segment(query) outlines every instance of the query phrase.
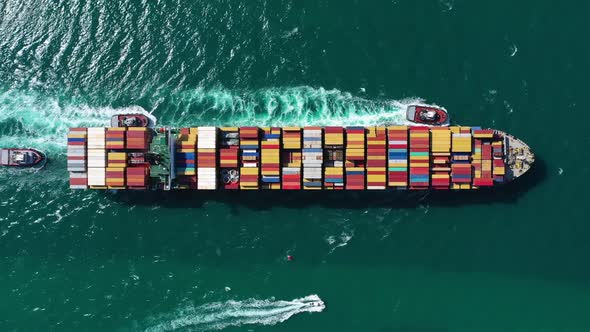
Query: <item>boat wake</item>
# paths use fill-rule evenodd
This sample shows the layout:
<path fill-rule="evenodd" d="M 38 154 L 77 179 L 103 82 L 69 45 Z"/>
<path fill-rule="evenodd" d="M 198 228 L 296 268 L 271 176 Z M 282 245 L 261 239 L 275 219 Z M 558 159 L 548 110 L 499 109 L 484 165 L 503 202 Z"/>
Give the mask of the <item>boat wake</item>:
<path fill-rule="evenodd" d="M 163 104 L 165 109 L 162 115 L 162 122 L 175 125 L 198 124 L 218 126 L 233 125 L 231 126 L 250 125 L 265 126 L 269 125 L 284 126 L 327 125 L 338 126 L 355 125 L 360 126 L 394 124 L 411 124 L 406 119 L 407 106 L 423 103 L 420 98 L 410 98 L 402 100 L 370 100 L 334 89 L 330 90 L 305 86 L 284 88 L 268 88 L 250 91 L 244 91 L 224 89 L 198 89 L 183 91 L 171 94 Z"/>
<path fill-rule="evenodd" d="M 263 325 L 274 325 L 285 321 L 294 315 L 307 312 L 322 312 L 325 308 L 324 302 L 316 295 L 312 295 L 289 301 L 277 300 L 273 298 L 264 300 L 250 299 L 239 301 L 216 302 L 195 307 L 191 306 L 183 307 L 173 314 L 155 319 L 158 322 L 145 329 L 146 332 L 168 331 L 179 330 L 202 331 L 220 330 L 228 327 L 254 324 Z"/>
<path fill-rule="evenodd" d="M 412 98 L 401 100 L 370 100 L 337 90 L 301 86 L 288 88 L 270 88 L 255 90 L 201 89 L 161 92 L 154 93 L 153 100 L 146 101 L 152 105 L 148 112 L 140 106 L 133 106 L 121 108 L 107 107 L 94 107 L 63 96 L 49 96 L 31 91 L 0 90 L 0 147 L 25 147 L 36 148 L 54 154 L 65 153 L 67 130 L 71 127 L 85 127 L 108 126 L 112 115 L 122 113 L 151 113 L 158 118 L 159 123 L 174 126 L 238 126 L 245 125 L 268 126 L 281 126 L 330 125 L 334 126 L 409 125 L 406 115 L 408 105 L 424 104 L 420 98 Z"/>
<path fill-rule="evenodd" d="M 98 107 L 90 107 L 86 105 L 78 105 L 61 102 L 58 98 L 49 97 L 30 92 L 24 93 L 11 90 L 4 92 L 0 92 L 0 147 L 16 147 L 37 148 L 49 152 L 65 151 L 67 131 L 71 127 L 82 127 L 105 126 L 109 124 L 111 116 L 118 113 L 128 113 L 144 110 L 138 106 L 122 108 Z"/>

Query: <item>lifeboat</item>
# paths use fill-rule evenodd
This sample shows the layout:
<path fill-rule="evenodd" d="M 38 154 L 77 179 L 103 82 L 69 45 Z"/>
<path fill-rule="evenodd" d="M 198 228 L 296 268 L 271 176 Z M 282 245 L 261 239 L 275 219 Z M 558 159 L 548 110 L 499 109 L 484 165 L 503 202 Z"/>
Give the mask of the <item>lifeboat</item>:
<path fill-rule="evenodd" d="M 45 164 L 47 160 L 46 155 L 42 152 L 38 150 L 34 149 L 22 148 L 6 148 L 4 149 L 0 149 L 0 166 L 15 167 L 20 167 L 25 168 L 27 167 L 42 168 Z"/>
<path fill-rule="evenodd" d="M 450 119 L 447 111 L 443 108 L 433 106 L 423 105 L 412 105 L 408 106 L 407 113 L 407 120 L 417 124 L 431 126 L 449 126 L 450 122 Z"/>

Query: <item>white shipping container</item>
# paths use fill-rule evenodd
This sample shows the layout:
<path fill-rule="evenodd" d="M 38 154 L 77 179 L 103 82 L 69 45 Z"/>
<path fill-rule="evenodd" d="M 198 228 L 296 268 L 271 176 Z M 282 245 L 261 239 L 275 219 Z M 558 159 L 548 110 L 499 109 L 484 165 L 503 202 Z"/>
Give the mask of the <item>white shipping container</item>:
<path fill-rule="evenodd" d="M 311 168 L 307 167 L 303 169 L 303 174 L 304 178 L 311 179 L 321 179 L 322 177 L 322 169 L 320 168 L 315 168 L 317 167 Z"/>
<path fill-rule="evenodd" d="M 86 156 L 86 151 L 84 150 L 68 150 L 67 152 L 67 156 L 70 157 L 82 157 Z"/>
<path fill-rule="evenodd" d="M 70 178 L 79 178 L 86 179 L 87 177 L 87 173 L 85 172 L 69 172 Z"/>
<path fill-rule="evenodd" d="M 104 186 L 105 184 L 106 172 L 105 168 L 89 168 L 88 171 L 88 185 L 93 186 Z"/>
<path fill-rule="evenodd" d="M 216 147 L 216 142 L 214 141 L 203 141 L 199 140 L 197 144 L 197 149 L 215 149 Z"/>
<path fill-rule="evenodd" d="M 199 135 L 203 132 L 208 132 L 212 131 L 214 132 L 216 131 L 216 127 L 208 126 L 200 126 L 202 127 L 198 127 L 197 126 Z"/>
<path fill-rule="evenodd" d="M 88 160 L 106 160 L 106 156 L 104 155 L 94 154 L 90 154 L 85 158 Z"/>
<path fill-rule="evenodd" d="M 102 149 L 88 149 L 87 152 L 88 155 L 93 156 L 105 156 L 106 154 L 106 150 Z"/>

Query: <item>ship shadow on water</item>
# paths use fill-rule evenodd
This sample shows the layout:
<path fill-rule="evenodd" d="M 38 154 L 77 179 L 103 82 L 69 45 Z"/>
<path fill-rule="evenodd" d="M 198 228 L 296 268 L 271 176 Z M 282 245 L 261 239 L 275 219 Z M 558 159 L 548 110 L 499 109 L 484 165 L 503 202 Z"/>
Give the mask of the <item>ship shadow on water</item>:
<path fill-rule="evenodd" d="M 523 195 L 545 179 L 547 175 L 546 164 L 539 158 L 532 169 L 526 174 L 512 183 L 497 187 L 487 189 L 455 191 L 329 191 L 203 191 L 120 191 L 108 197 L 118 202 L 134 205 L 155 205 L 167 208 L 201 208 L 208 202 L 220 202 L 236 207 L 245 207 L 253 209 L 266 210 L 278 207 L 291 208 L 303 208 L 315 206 L 328 208 L 351 209 L 382 208 L 413 208 L 425 205 L 431 206 L 458 207 L 466 205 L 498 203 L 515 204 Z"/>

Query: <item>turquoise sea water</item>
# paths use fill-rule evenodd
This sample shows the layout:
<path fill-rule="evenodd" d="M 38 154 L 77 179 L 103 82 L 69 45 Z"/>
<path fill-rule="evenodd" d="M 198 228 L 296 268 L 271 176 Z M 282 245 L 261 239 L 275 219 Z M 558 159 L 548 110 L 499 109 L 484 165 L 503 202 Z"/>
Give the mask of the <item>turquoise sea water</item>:
<path fill-rule="evenodd" d="M 38 147 L 50 153 L 51 163 L 40 174 L 0 169 L 0 331 L 338 331 L 438 332 L 505 331 L 589 331 L 588 309 L 590 302 L 590 226 L 587 221 L 590 136 L 584 116 L 590 53 L 585 31 L 589 3 L 568 1 L 378 1 L 239 1 L 0 0 L 0 147 L 23 145 Z M 337 193 L 159 193 L 111 194 L 69 190 L 65 168 L 65 133 L 69 126 L 103 126 L 116 111 L 145 108 L 167 125 L 364 124 L 402 121 L 401 106 L 418 99 L 447 107 L 454 123 L 503 129 L 530 143 L 539 160 L 532 173 L 512 185 L 493 192 L 417 194 Z M 327 303 L 324 312 L 314 312 L 304 303 L 319 298 Z"/>

